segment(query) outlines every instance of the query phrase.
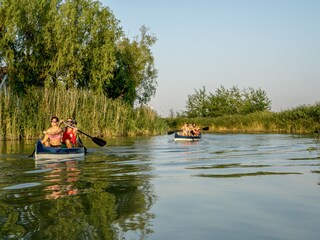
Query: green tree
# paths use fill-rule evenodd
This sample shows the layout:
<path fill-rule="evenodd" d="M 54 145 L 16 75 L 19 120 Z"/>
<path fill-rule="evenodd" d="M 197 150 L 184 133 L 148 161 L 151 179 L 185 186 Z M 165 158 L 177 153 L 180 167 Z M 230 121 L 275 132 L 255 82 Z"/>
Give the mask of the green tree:
<path fill-rule="evenodd" d="M 0 5 L 1 23 L 1 30 L 0 49 L 1 57 L 9 69 L 10 80 L 17 89 L 22 90 L 32 85 L 41 86 L 49 85 L 54 86 L 61 84 L 67 87 L 89 87 L 95 90 L 102 90 L 103 83 L 110 80 L 115 62 L 114 53 L 116 37 L 120 35 L 117 21 L 107 8 L 103 8 L 99 2 L 84 0 L 69 0 L 63 1 L 55 0 L 49 1 L 37 0 L 33 1 L 15 0 L 2 0 Z"/>
<path fill-rule="evenodd" d="M 156 84 L 157 71 L 154 66 L 154 59 L 150 48 L 156 41 L 155 37 L 147 33 L 147 28 L 143 26 L 140 30 L 140 35 L 130 41 L 124 34 L 117 20 L 109 9 L 101 6 L 100 1 L 84 0 L 36 0 L 32 1 L 18 0 L 0 0 L 0 59 L 2 64 L 8 67 L 9 83 L 22 93 L 31 86 L 54 87 L 62 86 L 68 89 L 73 88 L 84 88 L 99 92 L 103 92 L 112 99 L 121 98 L 132 105 L 136 101 L 141 105 L 148 103 L 155 94 L 157 83 Z"/>
<path fill-rule="evenodd" d="M 197 90 L 195 88 L 195 93 L 191 95 L 188 95 L 188 99 L 186 103 L 186 107 L 187 111 L 186 110 L 186 115 L 191 118 L 196 117 L 207 117 L 209 112 L 209 108 L 208 103 L 209 105 L 208 98 L 208 97 L 205 86 L 201 89 Z"/>
<path fill-rule="evenodd" d="M 114 99 L 121 98 L 131 105 L 137 100 L 140 106 L 141 105 L 148 103 L 155 94 L 157 84 L 156 79 L 157 75 L 157 71 L 154 66 L 154 59 L 150 48 L 156 42 L 156 38 L 152 35 L 147 34 L 148 29 L 143 25 L 140 30 L 141 37 L 136 36 L 134 40 L 132 41 L 125 37 L 121 39 L 117 45 L 116 56 L 116 65 L 114 69 L 114 78 L 104 86 L 104 88 L 106 95 Z"/>
<path fill-rule="evenodd" d="M 246 114 L 255 112 L 260 111 L 266 111 L 271 109 L 271 102 L 267 96 L 265 91 L 260 89 L 256 90 L 252 88 L 245 89 L 242 91 L 236 86 L 231 87 L 229 90 L 222 86 L 213 93 L 209 92 L 207 95 L 205 87 L 199 90 L 195 90 L 195 92 L 193 95 L 189 95 L 186 106 L 186 115 L 189 117 L 215 117 L 232 114 Z"/>
<path fill-rule="evenodd" d="M 5 0 L 1 0 L 0 5 L 0 27 L 1 31 L 0 44 L 0 49 L 1 59 L 4 65 L 8 67 L 8 71 L 10 78 L 10 80 L 16 88 L 21 90 L 25 85 L 40 85 L 45 70 L 46 62 L 48 55 L 44 40 L 42 40 L 43 34 L 46 28 L 44 24 L 51 13 L 50 8 L 51 7 L 49 2 L 43 2 L 39 5 L 40 1 Z M 45 15 L 47 11 L 49 15 Z"/>
<path fill-rule="evenodd" d="M 89 88 L 98 91 L 103 91 L 104 84 L 111 80 L 113 76 L 112 72 L 115 65 L 115 42 L 122 34 L 121 29 L 117 26 L 118 22 L 109 10 L 105 8 L 98 2 L 83 0 L 67 1 L 60 7 L 60 16 L 57 20 L 55 26 L 55 42 L 57 50 L 55 57 L 52 61 L 50 79 L 55 79 L 55 81 L 63 82 L 68 88 L 73 87 Z"/>
<path fill-rule="evenodd" d="M 256 90 L 252 88 L 248 88 L 250 89 L 245 90 L 243 94 L 244 98 L 243 104 L 243 108 L 241 112 L 244 114 L 251 113 L 259 111 L 266 111 L 271 109 L 271 101 L 267 96 L 265 91 L 260 89 Z"/>
<path fill-rule="evenodd" d="M 227 89 L 222 86 L 215 91 L 215 94 L 211 93 L 210 92 L 209 101 L 209 115 L 213 117 L 220 116 L 228 114 L 239 114 L 241 110 L 242 99 L 242 95 L 240 90 L 235 86 L 229 89 Z"/>

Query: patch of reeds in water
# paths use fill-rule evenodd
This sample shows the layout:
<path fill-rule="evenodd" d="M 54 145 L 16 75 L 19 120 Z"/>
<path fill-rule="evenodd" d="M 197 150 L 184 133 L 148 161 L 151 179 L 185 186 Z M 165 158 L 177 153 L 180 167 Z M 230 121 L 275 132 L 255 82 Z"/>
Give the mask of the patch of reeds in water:
<path fill-rule="evenodd" d="M 19 97 L 9 90 L 5 92 L 0 92 L 0 140 L 27 139 L 35 139 L 42 135 L 43 130 L 47 129 L 50 125 L 50 120 L 52 116 L 56 116 L 62 119 L 73 118 L 77 120 L 79 129 L 93 136 L 108 137 L 146 135 L 156 135 L 164 132 L 167 127 L 165 122 L 157 116 L 156 112 L 147 107 L 134 109 L 123 102 L 119 100 L 113 100 L 107 99 L 104 95 L 89 91 L 82 90 L 48 89 L 34 88 L 29 89 L 26 95 Z"/>

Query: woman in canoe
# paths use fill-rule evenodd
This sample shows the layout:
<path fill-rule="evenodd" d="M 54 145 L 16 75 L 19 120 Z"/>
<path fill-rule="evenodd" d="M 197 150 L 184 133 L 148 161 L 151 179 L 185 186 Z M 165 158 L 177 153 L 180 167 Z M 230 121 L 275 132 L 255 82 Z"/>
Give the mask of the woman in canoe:
<path fill-rule="evenodd" d="M 47 147 L 61 147 L 62 130 L 59 126 L 59 118 L 57 117 L 52 117 L 51 120 L 51 128 L 48 129 L 43 132 L 45 135 L 42 141 L 41 142 Z"/>
<path fill-rule="evenodd" d="M 67 148 L 71 148 L 76 147 L 77 141 L 77 134 L 76 121 L 71 119 L 72 118 L 68 118 L 66 122 L 66 126 L 64 130 L 62 139 L 62 143 L 66 145 Z"/>
<path fill-rule="evenodd" d="M 187 123 L 184 123 L 184 124 L 181 129 L 182 129 L 182 133 L 180 134 L 183 136 L 188 136 L 190 131 L 189 126 Z"/>

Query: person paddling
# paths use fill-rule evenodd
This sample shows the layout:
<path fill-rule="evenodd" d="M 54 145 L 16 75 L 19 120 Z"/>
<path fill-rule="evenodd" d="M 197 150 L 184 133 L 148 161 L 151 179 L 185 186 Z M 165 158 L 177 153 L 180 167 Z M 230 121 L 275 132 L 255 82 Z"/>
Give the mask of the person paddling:
<path fill-rule="evenodd" d="M 64 130 L 62 139 L 62 143 L 66 145 L 67 148 L 71 148 L 76 147 L 77 141 L 77 133 L 78 133 L 75 123 L 76 125 L 76 121 L 71 119 L 72 118 L 68 118 L 66 122 L 66 126 Z"/>
<path fill-rule="evenodd" d="M 198 128 L 196 125 L 197 124 L 192 124 L 192 128 L 191 133 L 193 136 L 199 136 L 200 132 L 199 126 Z"/>

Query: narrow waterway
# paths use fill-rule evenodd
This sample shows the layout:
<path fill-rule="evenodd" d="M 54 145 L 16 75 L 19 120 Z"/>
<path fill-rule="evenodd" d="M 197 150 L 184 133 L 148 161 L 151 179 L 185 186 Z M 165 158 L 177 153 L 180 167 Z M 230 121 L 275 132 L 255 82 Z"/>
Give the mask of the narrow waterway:
<path fill-rule="evenodd" d="M 107 147 L 99 148 L 88 139 L 84 139 L 89 152 L 83 160 L 66 160 L 59 163 L 51 161 L 39 163 L 28 157 L 33 151 L 34 142 L 0 142 L 0 239 L 185 239 L 289 239 L 319 239 L 320 205 L 320 143 L 318 139 L 303 136 L 272 134 L 204 134 L 201 142 L 174 142 L 172 135 L 138 138 L 108 139 Z"/>

